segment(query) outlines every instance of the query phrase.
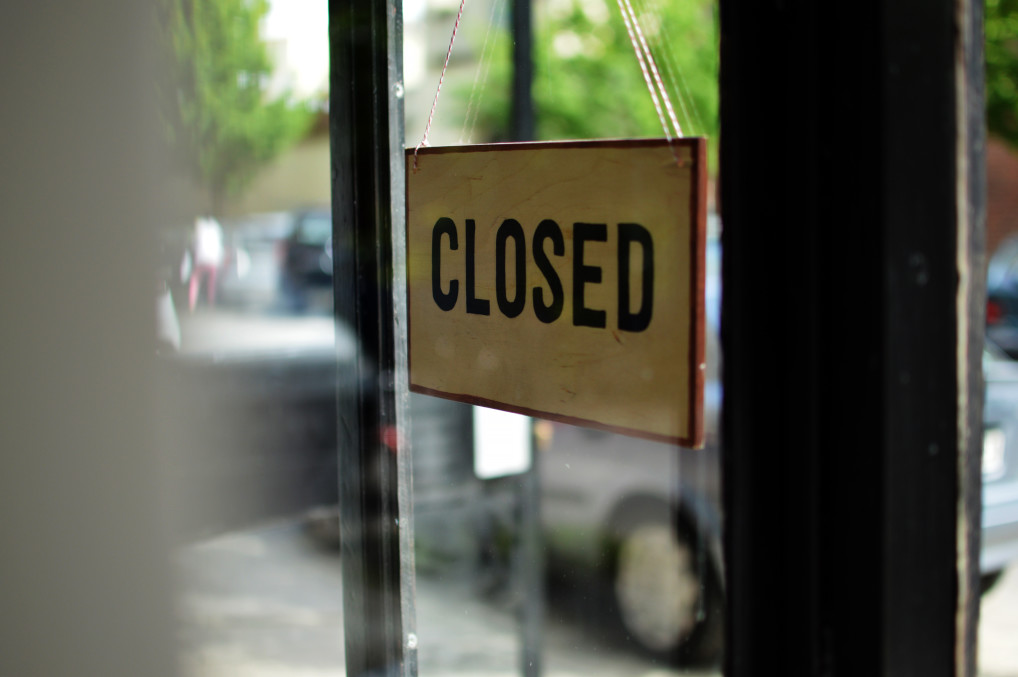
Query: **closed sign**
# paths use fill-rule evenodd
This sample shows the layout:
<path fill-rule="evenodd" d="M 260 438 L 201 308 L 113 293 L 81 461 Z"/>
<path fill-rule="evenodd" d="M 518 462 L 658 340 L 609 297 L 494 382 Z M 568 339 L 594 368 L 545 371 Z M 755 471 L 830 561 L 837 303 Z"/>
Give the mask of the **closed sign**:
<path fill-rule="evenodd" d="M 407 236 L 410 373 L 411 390 L 515 412 L 694 446 L 702 445 L 703 336 L 703 270 L 706 211 L 705 141 L 698 139 L 509 144 L 425 149 L 407 152 Z"/>

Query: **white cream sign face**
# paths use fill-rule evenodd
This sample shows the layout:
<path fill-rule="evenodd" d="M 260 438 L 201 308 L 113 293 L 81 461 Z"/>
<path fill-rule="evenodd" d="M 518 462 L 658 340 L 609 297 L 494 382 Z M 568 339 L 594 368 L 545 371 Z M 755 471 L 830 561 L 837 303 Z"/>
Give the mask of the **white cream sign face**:
<path fill-rule="evenodd" d="M 410 380 L 411 390 L 501 409 L 693 446 L 702 444 L 703 308 L 706 170 L 703 139 L 493 145 L 426 149 L 407 152 L 407 220 Z"/>

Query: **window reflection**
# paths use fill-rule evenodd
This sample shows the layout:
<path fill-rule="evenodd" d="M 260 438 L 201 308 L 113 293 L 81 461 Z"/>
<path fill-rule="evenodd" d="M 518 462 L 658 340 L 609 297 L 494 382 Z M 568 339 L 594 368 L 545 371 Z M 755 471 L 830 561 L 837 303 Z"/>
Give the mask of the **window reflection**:
<path fill-rule="evenodd" d="M 178 514 L 184 534 L 216 532 L 335 500 L 337 489 L 335 411 L 338 364 L 350 363 L 357 353 L 350 328 L 337 326 L 331 316 L 331 288 L 326 288 L 321 309 L 292 313 L 286 303 L 278 249 L 295 218 L 289 215 L 223 220 L 223 257 L 215 271 L 196 278 L 186 264 L 193 255 L 189 246 L 172 257 L 184 262 L 179 269 L 184 273 L 168 281 L 169 296 L 164 298 L 161 324 L 180 328 L 175 350 L 163 355 L 159 363 L 163 389 L 163 417 L 173 449 L 169 456 L 178 475 L 174 495 L 180 504 Z"/>
<path fill-rule="evenodd" d="M 351 243 L 334 241 L 330 208 L 327 120 L 320 110 L 306 136 L 253 179 L 252 187 L 211 216 L 201 209 L 158 232 L 157 350 L 160 382 L 159 431 L 167 479 L 167 503 L 179 544 L 181 650 L 187 675 L 344 675 L 344 620 L 338 515 L 337 391 L 349 387 L 358 348 L 349 318 L 334 318 L 332 271 L 352 258 Z M 527 434 L 494 433 L 512 448 L 495 466 L 478 463 L 484 416 L 468 406 L 414 394 L 411 398 L 409 437 L 413 468 L 417 635 L 421 674 L 518 674 L 536 649 L 545 674 L 717 674 L 723 617 L 718 415 L 721 404 L 718 340 L 720 286 L 716 233 L 707 253 L 707 449 L 692 451 L 552 422 L 522 419 Z M 448 3 L 407 3 L 407 138 L 422 129 L 456 6 Z M 985 598 L 982 646 L 999 647 L 985 664 L 1006 667 L 1016 588 L 1010 551 L 996 550 L 987 574 L 1006 572 Z M 469 95 L 484 97 L 481 127 L 498 124 L 507 67 L 494 48 L 505 35 L 474 44 L 464 37 L 452 79 L 471 81 L 481 55 L 493 62 L 493 80 Z M 991 392 L 993 464 L 989 497 L 1003 504 L 1014 497 L 1006 485 L 1018 465 L 1007 447 L 1015 409 Z M 452 97 L 431 137 L 439 142 L 455 142 L 470 102 Z M 603 11 L 588 2 L 551 9 L 572 24 Z M 1013 390 L 1013 365 L 998 355 L 987 369 L 1002 374 L 993 390 Z M 322 20 L 295 29 L 299 41 L 324 32 Z M 527 633 L 535 608 L 543 617 L 543 631 L 536 640 Z M 498 128 L 472 129 L 479 140 L 499 137 Z M 378 443 L 394 452 L 397 435 L 387 430 Z M 527 511 L 539 508 L 539 521 L 528 520 Z M 497 3 L 485 17 L 502 17 Z M 273 54 L 287 53 L 276 40 Z"/>

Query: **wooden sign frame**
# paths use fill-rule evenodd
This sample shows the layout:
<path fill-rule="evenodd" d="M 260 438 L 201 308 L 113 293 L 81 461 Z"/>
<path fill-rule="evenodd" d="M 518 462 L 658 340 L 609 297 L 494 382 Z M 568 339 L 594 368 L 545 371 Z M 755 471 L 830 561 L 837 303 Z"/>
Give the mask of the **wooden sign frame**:
<path fill-rule="evenodd" d="M 406 150 L 407 220 L 407 290 L 410 390 L 466 403 L 691 447 L 703 446 L 704 330 L 704 284 L 707 199 L 706 140 L 698 138 L 674 140 L 652 139 L 491 144 Z M 565 236 L 541 240 L 545 248 L 560 254 L 558 238 L 577 248 L 566 264 L 581 280 L 572 279 L 572 324 L 601 327 L 598 340 L 622 355 L 634 355 L 645 336 L 625 330 L 633 316 L 627 291 L 639 286 L 640 272 L 626 274 L 634 250 L 650 257 L 652 283 L 635 292 L 641 313 L 654 303 L 654 346 L 642 369 L 629 368 L 628 358 L 613 357 L 605 363 L 619 365 L 602 380 L 591 380 L 581 397 L 591 397 L 594 405 L 549 404 L 548 390 L 562 390 L 561 401 L 578 394 L 557 380 L 541 390 L 540 384 L 512 381 L 514 368 L 520 364 L 521 344 L 548 330 L 561 341 L 570 322 L 538 321 L 538 287 L 516 286 L 513 299 L 505 288 L 510 250 L 517 256 L 516 274 L 524 279 L 539 268 L 535 219 L 505 236 L 497 226 L 515 220 L 516 209 L 535 215 L 534 201 L 548 200 Z M 598 223 L 569 223 L 555 197 L 540 196 L 555 191 L 539 178 L 549 171 L 564 187 L 584 180 L 588 158 L 592 171 L 633 156 L 636 163 L 618 173 L 622 202 L 643 208 L 642 183 L 647 183 L 651 202 L 661 198 L 666 222 L 649 224 L 654 242 L 667 242 L 658 253 L 640 247 L 638 234 L 625 223 L 597 219 Z M 610 266 L 584 266 L 584 240 L 590 253 L 617 246 L 617 327 L 605 297 L 589 305 L 602 306 L 592 324 L 578 313 L 585 310 L 583 292 L 610 287 Z M 496 274 L 503 287 L 477 292 L 475 247 L 489 254 L 494 241 Z M 667 397 L 643 398 L 636 382 L 617 389 L 611 380 L 648 372 L 647 381 L 667 391 Z M 610 179 L 600 178 L 591 193 L 570 186 L 573 207 L 612 187 Z M 570 371 L 566 364 L 529 366 L 533 380 L 543 381 L 544 374 Z M 521 317 L 483 337 L 470 327 Z M 450 279 L 452 266 L 466 256 L 465 279 Z M 533 184 L 520 178 L 524 167 L 538 167 Z M 516 355 L 516 363 L 497 365 L 505 349 Z M 471 374 L 487 359 L 495 365 L 489 373 Z M 598 225 L 592 241 L 578 229 Z M 489 386 L 495 372 L 509 384 Z M 544 295 L 569 295 L 546 285 Z M 470 364 L 451 362 L 461 354 L 471 358 Z M 677 306 L 684 311 L 678 320 L 670 316 Z M 675 371 L 682 383 L 672 383 L 669 370 Z M 573 371 L 584 375 L 587 369 L 572 364 Z M 656 285 L 659 277 L 677 284 Z M 524 268 L 517 261 L 526 248 Z M 500 346 L 489 356 L 488 343 Z M 487 207 L 492 200 L 505 206 Z M 657 324 L 670 328 L 666 336 Z"/>

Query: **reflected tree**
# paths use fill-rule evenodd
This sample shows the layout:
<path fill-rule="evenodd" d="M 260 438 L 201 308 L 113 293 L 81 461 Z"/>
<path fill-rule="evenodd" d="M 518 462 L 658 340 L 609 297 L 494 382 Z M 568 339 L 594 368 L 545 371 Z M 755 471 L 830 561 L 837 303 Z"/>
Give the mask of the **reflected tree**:
<path fill-rule="evenodd" d="M 985 28 L 986 94 L 987 123 L 989 133 L 1005 140 L 1013 147 L 1018 148 L 1018 0 L 986 0 Z"/>
<path fill-rule="evenodd" d="M 269 9 L 268 0 L 159 0 L 157 17 L 168 67 L 160 89 L 160 104 L 174 158 L 205 192 L 213 213 L 221 213 L 226 199 L 242 191 L 259 169 L 307 133 L 314 116 L 308 103 L 295 100 L 287 90 L 271 96 L 269 86 L 274 64 L 259 29 Z"/>
<path fill-rule="evenodd" d="M 664 131 L 649 93 L 617 0 L 543 0 L 535 3 L 535 71 L 533 92 L 537 121 L 537 133 L 541 140 L 664 136 Z M 623 0 L 631 6 L 650 49 L 685 135 L 708 136 L 713 147 L 718 132 L 718 36 L 716 4 L 713 0 L 670 2 L 663 0 Z M 474 93 L 471 109 L 477 106 L 477 140 L 502 140 L 508 127 L 510 68 L 510 36 L 504 31 L 490 67 L 489 83 L 481 97 Z M 460 96 L 472 94 L 470 86 L 459 89 Z"/>

